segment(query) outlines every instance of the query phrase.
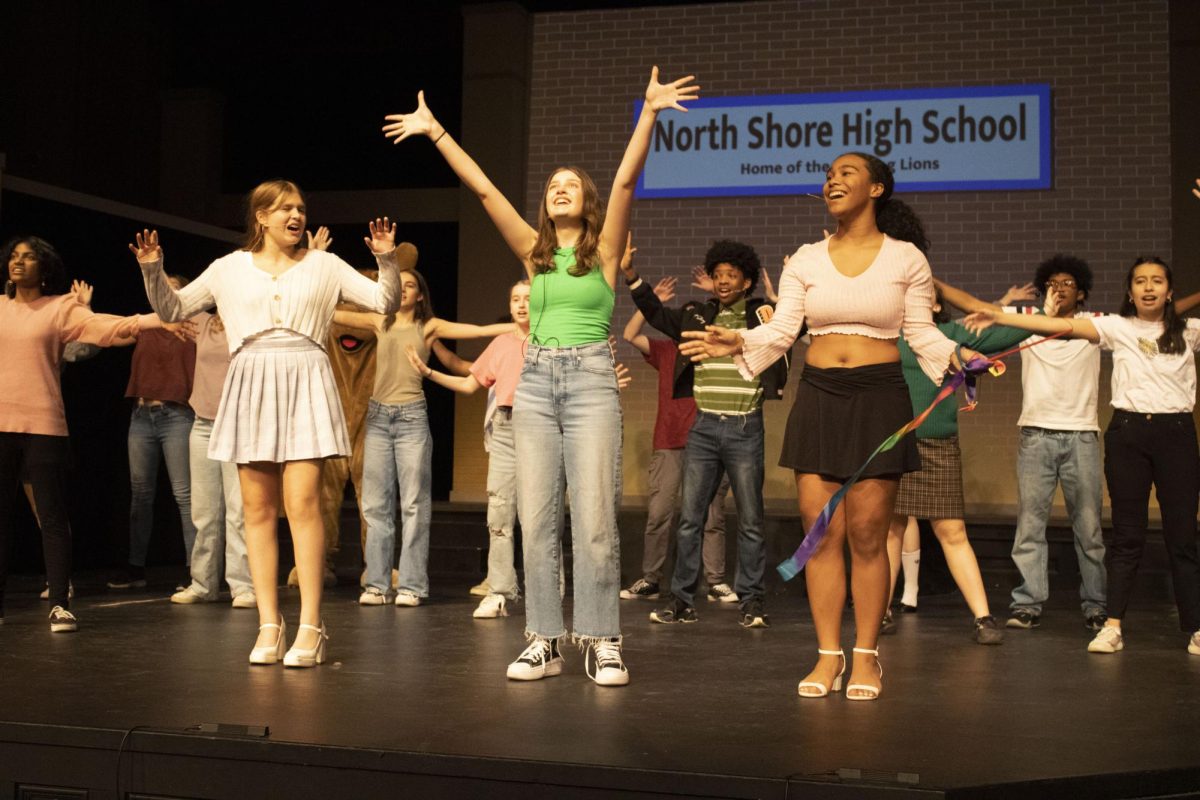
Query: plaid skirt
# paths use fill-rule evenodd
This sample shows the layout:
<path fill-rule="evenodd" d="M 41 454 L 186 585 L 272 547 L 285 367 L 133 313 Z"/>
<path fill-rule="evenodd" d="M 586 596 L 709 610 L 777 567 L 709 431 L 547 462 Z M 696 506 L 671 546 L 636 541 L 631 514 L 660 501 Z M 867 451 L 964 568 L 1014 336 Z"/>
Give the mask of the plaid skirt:
<path fill-rule="evenodd" d="M 253 462 L 283 462 L 350 455 L 350 447 L 343 410 L 329 360 L 325 352 L 308 338 L 299 334 L 281 335 L 273 332 L 269 336 L 247 342 L 232 358 L 211 436 L 208 455 L 210 459 L 241 464 Z"/>
<path fill-rule="evenodd" d="M 895 508 L 895 514 L 931 520 L 942 519 L 963 519 L 965 515 L 961 454 L 957 435 L 946 438 L 929 439 L 925 438 L 916 440 L 922 463 L 920 471 L 905 474 L 900 482 Z"/>

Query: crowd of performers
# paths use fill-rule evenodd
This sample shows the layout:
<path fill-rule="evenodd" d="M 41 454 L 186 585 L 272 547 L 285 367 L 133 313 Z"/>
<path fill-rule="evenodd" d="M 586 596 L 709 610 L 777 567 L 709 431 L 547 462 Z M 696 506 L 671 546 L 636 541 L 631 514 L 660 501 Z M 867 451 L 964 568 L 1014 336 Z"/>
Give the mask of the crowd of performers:
<path fill-rule="evenodd" d="M 818 657 L 797 685 L 800 697 L 820 698 L 845 687 L 848 700 L 875 700 L 883 690 L 878 638 L 896 629 L 889 607 L 900 570 L 905 577 L 900 609 L 916 611 L 919 550 L 915 519 L 928 519 L 972 616 L 977 643 L 1002 643 L 966 531 L 956 401 L 939 402 L 912 435 L 879 452 L 877 446 L 930 406 L 947 377 L 1023 344 L 1017 525 L 1012 557 L 1020 572 L 1006 628 L 1036 628 L 1048 596 L 1046 525 L 1056 488 L 1064 490 L 1080 567 L 1080 607 L 1094 653 L 1123 649 L 1123 624 L 1146 535 L 1150 488 L 1157 493 L 1181 629 L 1200 656 L 1200 578 L 1195 538 L 1200 465 L 1193 417 L 1200 321 L 1180 318 L 1200 295 L 1175 300 L 1171 269 L 1157 257 L 1134 258 L 1119 314 L 1099 315 L 1085 307 L 1094 277 L 1085 261 L 1059 254 L 1042 262 L 1032 282 L 990 304 L 932 278 L 922 221 L 893 192 L 892 170 L 871 154 L 845 153 L 828 170 L 822 194 L 837 230 L 786 259 L 776 294 L 752 246 L 732 240 L 713 243 L 694 277 L 707 299 L 674 306 L 675 280 L 648 285 L 637 273 L 629 228 L 633 198 L 657 114 L 699 96 L 691 77 L 662 83 L 656 68 L 606 203 L 585 171 L 565 165 L 550 172 L 532 228 L 435 117 L 419 93 L 416 111 L 387 117 L 384 134 L 397 142 L 423 135 L 477 198 L 527 273 L 509 291 L 510 323 L 477 326 L 438 319 L 412 244 L 397 244 L 390 219 L 373 220 L 365 239 L 379 270 L 360 274 L 330 251 L 327 231 L 308 232 L 304 194 L 288 180 L 264 182 L 249 194 L 246 243 L 189 281 L 166 273 L 157 232 L 144 230 L 132 245 L 154 313 L 124 318 L 91 311 L 91 286 L 69 284 L 54 246 L 36 237 L 15 238 L 3 250 L 6 294 L 0 304 L 0 490 L 23 484 L 43 534 L 51 632 L 77 630 L 71 607 L 71 538 L 64 481 L 69 450 L 58 370 L 102 347 L 135 345 L 127 396 L 134 401 L 129 433 L 131 492 L 129 567 L 108 584 L 113 590 L 142 586 L 158 465 L 165 460 L 181 521 L 191 580 L 170 598 L 182 605 L 216 601 L 223 576 L 236 608 L 257 608 L 261 624 L 248 661 L 308 668 L 324 662 L 329 635 L 320 610 L 345 482 L 352 478 L 361 510 L 364 560 L 361 605 L 419 606 L 427 596 L 432 450 L 423 379 L 466 394 L 486 389 L 488 568 L 475 618 L 501 618 L 523 597 L 527 646 L 506 668 L 509 680 L 536 680 L 562 673 L 565 636 L 581 648 L 586 675 L 604 687 L 628 684 L 619 614 L 620 600 L 662 600 L 648 616 L 655 624 L 695 623 L 697 599 L 738 604 L 743 627 L 766 629 L 763 402 L 783 398 L 793 344 L 806 333 L 810 340 L 778 463 L 794 473 L 803 529 L 822 535 L 804 566 Z M 659 373 L 642 574 L 621 587 L 617 514 L 621 497 L 622 415 L 619 393 L 629 377 L 615 357 L 609 325 L 622 281 L 638 307 L 623 336 Z M 1101 349 L 1113 352 L 1112 413 L 1102 457 L 1114 522 L 1106 559 L 1101 530 L 1101 455 L 1097 405 Z M 281 511 L 290 525 L 301 604 L 294 638 L 278 608 L 278 523 Z M 0 623 L 16 496 L 0 491 Z M 723 506 L 730 489 L 737 509 L 737 570 L 727 583 Z M 565 624 L 562 540 L 568 499 L 571 517 L 573 618 Z M 492 341 L 474 363 L 456 357 L 439 340 L 487 337 Z M 841 629 L 848 586 L 853 599 L 852 656 L 846 656 Z M 523 531 L 524 588 L 514 567 L 514 524 Z M 677 549 L 668 593 L 663 569 L 672 539 Z M 968 313 L 951 322 L 951 305 Z M 646 322 L 666 338 L 646 336 Z"/>

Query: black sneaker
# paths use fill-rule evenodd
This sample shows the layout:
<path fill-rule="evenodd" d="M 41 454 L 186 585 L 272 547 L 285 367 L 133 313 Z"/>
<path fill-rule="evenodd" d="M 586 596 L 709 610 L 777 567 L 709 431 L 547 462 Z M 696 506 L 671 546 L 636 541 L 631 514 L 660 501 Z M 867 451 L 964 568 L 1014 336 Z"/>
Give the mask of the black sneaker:
<path fill-rule="evenodd" d="M 759 597 L 753 597 L 742 606 L 740 624 L 746 628 L 765 628 L 770 626 L 770 622 L 768 617 L 763 610 L 763 600 Z"/>
<path fill-rule="evenodd" d="M 660 593 L 659 584 L 650 582 L 643 578 L 640 578 L 629 587 L 620 591 L 620 599 L 646 599 L 650 600 L 660 598 Z"/>
<path fill-rule="evenodd" d="M 623 686 L 629 684 L 629 673 L 623 661 L 620 638 L 608 640 L 597 640 L 590 643 L 585 650 L 585 673 L 597 684 L 603 686 Z"/>
<path fill-rule="evenodd" d="M 1003 643 L 1004 635 L 995 617 L 991 615 L 974 619 L 975 628 L 974 635 L 975 642 L 982 645 L 998 645 Z"/>
<path fill-rule="evenodd" d="M 897 628 L 897 624 L 895 621 L 892 610 L 889 608 L 885 613 L 880 625 L 879 635 L 895 635 Z"/>
<path fill-rule="evenodd" d="M 51 632 L 72 632 L 77 631 L 78 626 L 76 617 L 70 611 L 65 609 L 60 606 L 55 606 L 50 613 L 49 618 L 50 628 Z"/>
<path fill-rule="evenodd" d="M 649 617 L 652 622 L 667 624 L 676 623 L 694 623 L 698 621 L 694 608 L 675 597 L 671 605 L 651 612 Z"/>
<path fill-rule="evenodd" d="M 145 588 L 147 584 L 145 577 L 144 567 L 131 566 L 116 575 L 113 579 L 109 580 L 106 585 L 109 589 L 125 590 L 139 588 Z"/>
<path fill-rule="evenodd" d="M 1027 609 L 1022 608 L 1018 608 L 1011 613 L 1006 623 L 1006 627 L 1024 629 L 1031 629 L 1040 626 L 1040 616 Z"/>
<path fill-rule="evenodd" d="M 531 681 L 561 674 L 563 668 L 564 660 L 559 652 L 557 639 L 551 640 L 535 637 L 517 659 L 507 666 L 507 678 L 511 680 Z"/>
<path fill-rule="evenodd" d="M 1085 617 L 1085 627 L 1094 632 L 1098 632 L 1104 625 L 1108 618 L 1106 613 L 1102 612 L 1098 612 Z"/>

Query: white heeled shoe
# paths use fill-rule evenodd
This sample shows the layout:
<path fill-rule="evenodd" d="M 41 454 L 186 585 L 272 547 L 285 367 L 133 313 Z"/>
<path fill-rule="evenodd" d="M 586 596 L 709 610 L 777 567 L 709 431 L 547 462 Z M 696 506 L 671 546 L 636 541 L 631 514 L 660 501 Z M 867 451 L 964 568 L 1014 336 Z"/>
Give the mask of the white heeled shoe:
<path fill-rule="evenodd" d="M 827 696 L 831 692 L 841 692 L 843 674 L 845 673 L 846 663 L 844 652 L 840 650 L 834 651 L 830 650 L 818 649 L 819 655 L 835 655 L 841 658 L 841 669 L 833 680 L 831 685 L 827 686 L 819 681 L 801 681 L 798 685 L 797 690 L 800 697 L 811 698 L 819 698 Z M 803 691 L 807 688 L 817 690 L 810 692 Z"/>
<path fill-rule="evenodd" d="M 277 631 L 276 642 L 271 645 L 254 647 L 249 656 L 249 663 L 259 665 L 267 665 L 274 664 L 284 657 L 284 648 L 286 632 L 286 624 L 281 614 L 278 623 L 266 623 L 259 626 L 259 631 L 272 628 Z"/>
<path fill-rule="evenodd" d="M 294 643 L 283 658 L 284 667 L 309 668 L 324 663 L 325 659 L 326 642 L 329 638 L 323 622 L 319 627 L 305 624 L 299 624 L 299 631 L 309 630 L 317 632 L 317 644 L 312 648 L 299 648 Z"/>
<path fill-rule="evenodd" d="M 846 688 L 846 700 L 869 701 L 878 699 L 881 692 L 882 687 L 865 684 L 849 684 Z M 877 649 L 871 649 L 854 647 L 853 652 L 873 655 L 878 659 L 879 654 Z M 882 681 L 882 676 L 883 672 L 881 664 L 877 660 L 876 664 L 880 681 Z M 856 695 L 852 695 L 851 691 L 858 691 L 865 692 L 868 694 Z"/>

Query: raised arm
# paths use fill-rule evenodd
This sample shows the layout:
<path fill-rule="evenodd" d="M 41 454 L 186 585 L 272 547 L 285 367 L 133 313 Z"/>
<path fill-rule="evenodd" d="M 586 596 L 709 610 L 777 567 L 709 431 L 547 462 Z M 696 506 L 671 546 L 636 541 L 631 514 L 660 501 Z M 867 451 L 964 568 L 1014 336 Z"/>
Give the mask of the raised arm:
<path fill-rule="evenodd" d="M 941 294 L 943 302 L 968 314 L 986 308 L 998 313 L 1002 312 L 1002 307 L 982 300 L 961 289 L 934 278 L 933 282 L 936 288 Z"/>
<path fill-rule="evenodd" d="M 424 328 L 424 332 L 427 342 L 437 338 L 460 339 L 467 339 L 488 338 L 514 332 L 517 328 L 516 323 L 497 323 L 483 326 L 465 323 L 452 322 L 436 317 L 426 321 Z"/>
<path fill-rule="evenodd" d="M 324 257 L 332 260 L 337 273 L 340 294 L 342 299 L 384 315 L 392 313 L 399 307 L 401 296 L 398 256 L 399 249 L 395 243 L 395 224 L 386 217 L 369 222 L 369 235 L 363 239 L 376 259 L 378 270 L 378 281 L 373 281 L 360 273 L 333 253 L 325 253 Z"/>
<path fill-rule="evenodd" d="M 210 281 L 215 265 L 211 265 L 195 280 L 191 282 L 181 290 L 177 291 L 170 286 L 163 268 L 163 253 L 157 232 L 147 229 L 135 235 L 136 244 L 130 244 L 129 248 L 135 255 L 141 268 L 148 299 L 152 308 L 164 322 L 180 322 L 216 304 L 210 286 Z"/>
<path fill-rule="evenodd" d="M 383 320 L 385 319 L 384 315 L 371 312 L 365 312 L 351 311 L 338 309 L 334 311 L 333 320 L 335 324 L 351 328 L 378 333 Z"/>
<path fill-rule="evenodd" d="M 462 376 L 451 376 L 432 369 L 423 361 L 419 357 L 415 349 L 410 344 L 406 349 L 406 354 L 411 365 L 421 376 L 455 392 L 466 394 L 472 394 L 482 386 L 473 375 L 469 374 Z"/>
<path fill-rule="evenodd" d="M 434 339 L 430 344 L 431 349 L 442 365 L 455 375 L 460 376 L 468 375 L 473 362 L 462 358 L 448 348 L 439 339 Z"/>
<path fill-rule="evenodd" d="M 693 85 L 694 76 L 689 76 L 664 84 L 659 82 L 658 66 L 654 66 L 646 89 L 644 102 L 632 135 L 616 173 L 608 200 L 604 224 L 600 234 L 600 254 L 604 275 L 610 286 L 615 286 L 618 264 L 626 242 L 635 188 L 647 157 L 656 118 L 660 111 L 671 108 L 687 113 L 681 102 L 697 99 L 700 86 Z"/>
<path fill-rule="evenodd" d="M 623 339 L 632 345 L 640 352 L 644 355 L 649 355 L 651 351 L 649 338 L 645 335 L 641 333 L 645 323 L 645 318 L 641 311 L 637 309 L 623 330 Z"/>
<path fill-rule="evenodd" d="M 536 233 L 521 216 L 508 200 L 495 186 L 478 165 L 435 118 L 425 102 L 423 91 L 419 91 L 417 109 L 411 113 L 386 115 L 385 120 L 389 123 L 382 128 L 384 135 L 397 144 L 414 135 L 424 135 L 432 141 L 435 147 L 458 177 L 479 198 L 486 212 L 509 247 L 524 266 L 528 277 L 532 280 L 533 272 L 529 257 L 536 238 Z"/>

